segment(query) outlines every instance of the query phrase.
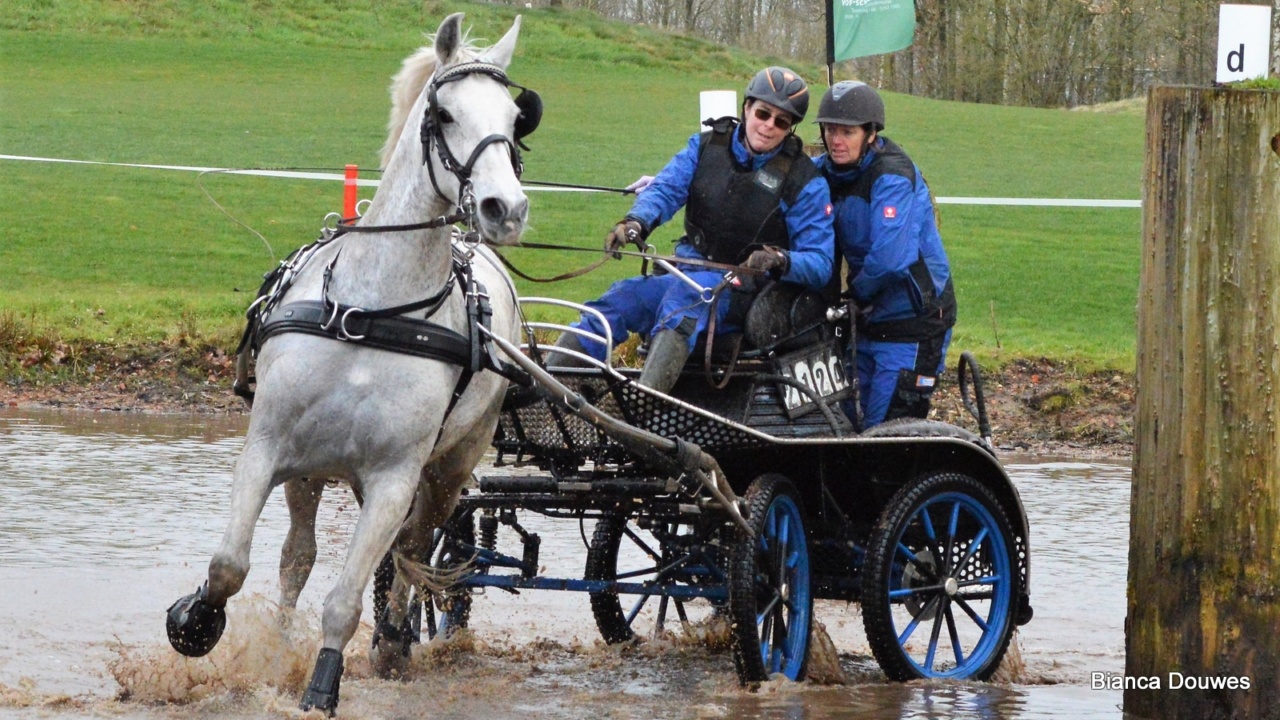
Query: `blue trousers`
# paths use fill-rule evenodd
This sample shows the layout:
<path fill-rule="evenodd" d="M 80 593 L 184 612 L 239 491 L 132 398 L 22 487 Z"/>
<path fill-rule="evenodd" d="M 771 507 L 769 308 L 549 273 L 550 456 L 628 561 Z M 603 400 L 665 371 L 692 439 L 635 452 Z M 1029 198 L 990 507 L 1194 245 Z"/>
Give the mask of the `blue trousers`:
<path fill-rule="evenodd" d="M 697 337 L 705 331 L 709 323 L 711 305 L 703 301 L 698 292 L 675 276 L 669 274 L 633 277 L 615 282 L 599 299 L 587 302 L 587 306 L 599 311 L 607 319 L 615 346 L 622 343 L 633 333 L 653 334 L 664 329 L 673 329 L 683 324 L 684 329 L 692 329 L 689 339 L 690 351 L 694 347 Z M 740 331 L 741 327 L 726 321 L 729 304 L 727 292 L 717 304 L 717 334 Z M 704 287 L 713 288 L 721 281 L 723 273 L 715 271 L 686 271 L 687 276 Z M 604 329 L 594 315 L 584 313 L 574 327 L 602 335 Z M 598 360 L 603 360 L 606 352 L 603 344 L 583 339 L 582 344 L 586 351 Z"/>
<path fill-rule="evenodd" d="M 945 356 L 951 340 L 952 332 L 950 328 L 944 334 L 921 342 L 909 343 L 869 340 L 861 336 L 857 338 L 856 365 L 863 419 L 862 428 L 866 429 L 885 421 L 903 417 L 926 417 L 930 407 L 930 398 L 939 377 L 945 370 Z"/>

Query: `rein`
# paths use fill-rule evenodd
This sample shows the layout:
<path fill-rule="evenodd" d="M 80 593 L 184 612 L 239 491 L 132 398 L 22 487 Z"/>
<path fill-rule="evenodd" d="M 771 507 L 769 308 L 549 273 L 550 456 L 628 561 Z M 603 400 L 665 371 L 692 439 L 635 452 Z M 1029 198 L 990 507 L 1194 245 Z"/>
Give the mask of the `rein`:
<path fill-rule="evenodd" d="M 546 283 L 568 279 L 588 273 L 600 267 L 608 260 L 610 255 L 618 255 L 642 258 L 646 263 L 660 260 L 675 264 L 680 264 L 709 269 L 731 271 L 740 274 L 767 276 L 767 272 L 748 267 L 693 258 L 685 258 L 654 253 L 623 250 L 612 251 L 563 245 L 523 242 L 513 247 L 595 253 L 605 253 L 605 257 L 591 265 L 549 278 L 535 278 L 524 273 L 517 268 L 500 253 L 496 253 L 508 270 L 531 282 Z"/>

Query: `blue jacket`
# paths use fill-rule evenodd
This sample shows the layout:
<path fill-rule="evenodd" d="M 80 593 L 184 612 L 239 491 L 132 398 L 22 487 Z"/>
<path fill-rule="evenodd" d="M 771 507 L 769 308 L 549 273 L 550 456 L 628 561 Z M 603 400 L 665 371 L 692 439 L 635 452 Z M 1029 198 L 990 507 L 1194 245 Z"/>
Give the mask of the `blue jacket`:
<path fill-rule="evenodd" d="M 936 223 L 931 193 L 919 170 L 902 149 L 887 138 L 879 137 L 855 168 L 839 170 L 825 154 L 814 160 L 830 184 L 835 213 L 836 242 L 849 267 L 849 288 L 859 307 L 870 309 L 864 320 L 875 338 L 878 330 L 884 330 L 877 339 L 916 340 L 954 325 L 955 305 L 949 264 Z"/>
<path fill-rule="evenodd" d="M 780 203 L 790 239 L 790 268 L 782 280 L 803 285 L 820 291 L 830 279 L 834 264 L 834 235 L 830 197 L 827 183 L 819 176 L 806 183 L 793 204 Z M 700 134 L 693 134 L 685 148 L 676 154 L 638 197 L 627 217 L 641 221 L 647 232 L 668 221 L 686 204 L 699 157 Z M 755 170 L 767 163 L 777 152 L 753 156 L 747 151 L 740 128 L 734 135 L 731 146 L 735 158 Z M 691 244 L 681 241 L 675 248 L 675 256 L 697 259 L 705 259 Z"/>

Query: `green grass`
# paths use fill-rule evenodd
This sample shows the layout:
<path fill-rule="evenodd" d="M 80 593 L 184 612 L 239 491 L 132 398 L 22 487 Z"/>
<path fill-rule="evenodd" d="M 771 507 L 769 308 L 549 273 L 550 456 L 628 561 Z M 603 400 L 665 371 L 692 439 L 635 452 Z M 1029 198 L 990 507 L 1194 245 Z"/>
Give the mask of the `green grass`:
<path fill-rule="evenodd" d="M 385 135 L 388 79 L 448 11 L 464 10 L 477 38 L 498 39 L 514 15 L 512 7 L 452 2 L 340 3 L 66 0 L 14 0 L 0 21 L 0 153 L 132 163 L 237 167 L 374 167 Z M 326 212 L 341 209 L 341 184 L 216 175 L 201 179 L 208 192 L 237 219 L 262 233 L 271 247 L 224 215 L 203 193 L 194 173 L 1 161 L 0 200 L 11 222 L 0 248 L 0 311 L 63 337 L 116 342 L 156 341 L 196 333 L 230 343 L 251 293 L 278 258 L 314 237 Z M 955 347 L 976 350 L 984 360 L 1042 355 L 1092 366 L 1132 368 L 1140 231 L 1139 210 L 945 206 L 940 207 L 945 241 L 955 266 L 960 312 Z M 584 12 L 527 11 L 512 76 L 543 94 L 547 112 L 526 156 L 526 179 L 619 186 L 661 167 L 694 130 L 699 89 L 741 89 L 754 69 L 777 58 L 761 58 L 672 34 L 604 22 Z M 1103 114 L 949 103 L 888 94 L 889 134 L 912 154 L 939 196 L 1138 198 L 1140 193 L 1144 117 L 1140 108 Z M 607 228 L 629 208 L 627 198 L 601 194 L 531 192 L 531 241 L 598 246 Z M 638 267 L 622 260 L 581 279 L 552 286 L 520 282 L 521 293 L 587 299 Z M 509 256 L 531 275 L 552 275 L 593 261 L 590 255 L 523 250 Z M 662 251 L 679 235 L 679 219 L 654 234 Z M 816 128 L 807 123 L 801 133 L 813 141 Z"/>

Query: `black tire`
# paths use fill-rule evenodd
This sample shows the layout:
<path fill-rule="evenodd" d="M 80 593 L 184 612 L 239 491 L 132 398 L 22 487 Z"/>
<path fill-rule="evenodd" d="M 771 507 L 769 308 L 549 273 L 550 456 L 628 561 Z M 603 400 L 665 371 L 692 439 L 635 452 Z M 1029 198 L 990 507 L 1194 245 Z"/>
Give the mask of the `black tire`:
<path fill-rule="evenodd" d="M 863 569 L 862 606 L 866 636 L 876 659 L 888 678 L 901 681 L 932 677 L 987 680 L 997 671 L 1012 636 L 1021 583 L 1015 541 L 1008 519 L 996 497 L 985 485 L 962 473 L 941 472 L 922 476 L 901 488 L 885 506 L 872 532 Z M 925 629 L 929 639 L 921 642 Z"/>
<path fill-rule="evenodd" d="M 658 582 L 705 585 L 713 581 L 711 572 L 697 572 L 694 567 L 705 567 L 705 562 L 720 563 L 721 559 L 697 557 L 683 567 L 676 562 L 680 557 L 690 558 L 689 547 L 705 545 L 693 526 L 669 523 L 657 531 L 644 531 L 629 525 L 627 517 L 620 515 L 606 515 L 597 522 L 588 550 L 584 578 L 588 580 L 639 582 Z M 685 600 L 663 596 L 629 595 L 638 599 L 625 609 L 617 592 L 590 592 L 591 608 L 601 635 L 607 644 L 631 642 L 639 634 L 654 635 L 665 629 L 669 610 L 673 605 L 678 620 L 682 622 L 705 620 L 714 612 L 712 604 L 701 600 Z M 664 578 L 658 578 L 658 569 L 670 568 Z M 638 631 L 638 623 L 650 624 L 648 628 Z M 620 555 L 623 567 L 619 568 Z"/>
<path fill-rule="evenodd" d="M 813 601 L 802 503 L 791 482 L 781 475 L 768 474 L 755 479 L 744 498 L 750 533 L 739 530 L 731 548 L 729 573 L 730 589 L 729 610 L 733 634 L 733 653 L 739 680 L 744 685 L 760 682 L 779 672 L 792 680 L 803 680 L 807 664 Z"/>
<path fill-rule="evenodd" d="M 859 437 L 935 437 L 954 438 L 976 442 L 980 442 L 980 437 L 963 428 L 940 421 L 926 420 L 915 418 L 896 418 L 876 425 L 861 433 Z"/>

